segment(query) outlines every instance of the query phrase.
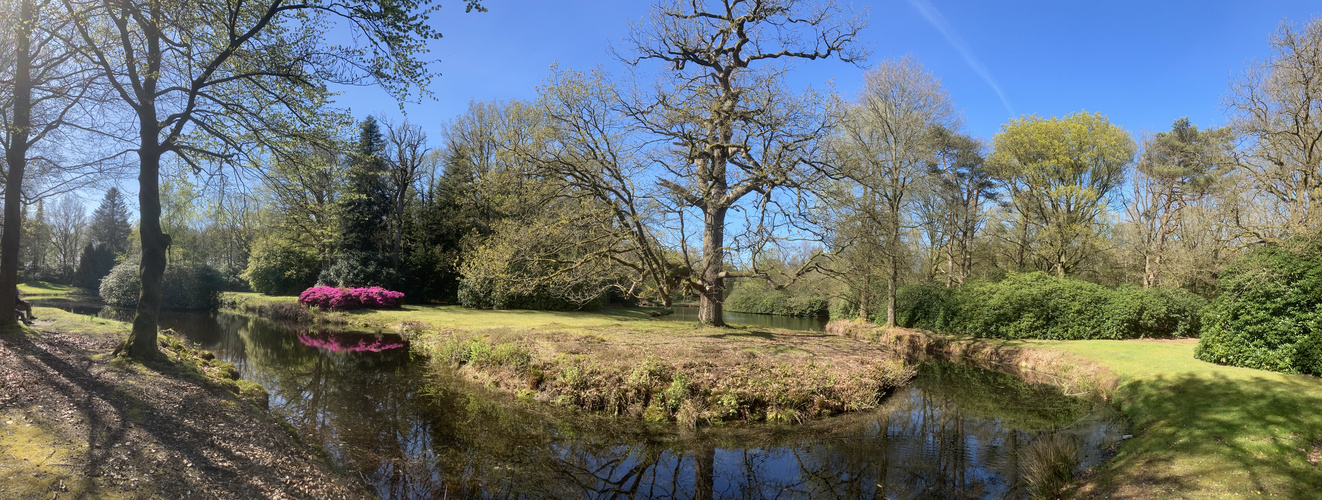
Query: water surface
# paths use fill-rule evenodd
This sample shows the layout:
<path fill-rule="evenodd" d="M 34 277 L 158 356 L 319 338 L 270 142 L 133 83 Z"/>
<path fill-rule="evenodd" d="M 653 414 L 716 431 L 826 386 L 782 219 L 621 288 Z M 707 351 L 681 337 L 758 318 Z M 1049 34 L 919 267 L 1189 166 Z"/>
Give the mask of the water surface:
<path fill-rule="evenodd" d="M 1051 388 L 1024 384 L 1017 377 L 960 365 L 933 362 L 923 366 L 913 384 L 888 397 L 879 409 L 795 426 L 733 425 L 682 431 L 670 425 L 648 425 L 632 420 L 581 414 L 538 403 L 522 402 L 441 375 L 411 354 L 399 336 L 333 332 L 284 325 L 246 316 L 166 313 L 161 326 L 172 328 L 240 369 L 243 377 L 262 384 L 271 392 L 271 406 L 309 440 L 324 447 L 339 466 L 363 477 L 382 498 L 963 498 L 994 499 L 1027 497 L 1025 452 L 1046 435 L 1063 435 L 1081 445 L 1080 467 L 1091 467 L 1103 459 L 1102 449 L 1118 441 L 1118 427 L 1090 402 L 1066 397 Z"/>

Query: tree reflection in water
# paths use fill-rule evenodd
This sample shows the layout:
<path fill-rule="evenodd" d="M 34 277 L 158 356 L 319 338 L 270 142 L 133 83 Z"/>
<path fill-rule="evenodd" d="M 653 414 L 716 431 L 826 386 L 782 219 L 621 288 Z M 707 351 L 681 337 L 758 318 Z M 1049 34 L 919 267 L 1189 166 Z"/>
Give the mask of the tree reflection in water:
<path fill-rule="evenodd" d="M 961 365 L 928 363 L 911 386 L 896 393 L 878 410 L 795 426 L 748 425 L 683 431 L 629 420 L 577 414 L 543 404 L 519 402 L 448 378 L 414 360 L 398 336 L 308 331 L 241 316 L 219 314 L 213 317 L 180 314 L 165 319 L 167 324 L 239 367 L 244 377 L 263 384 L 272 394 L 272 404 L 308 441 L 322 445 L 340 466 L 361 474 L 382 498 L 1027 498 L 1018 457 L 1019 450 L 1047 431 L 1076 434 L 1084 448 L 1083 466 L 1095 465 L 1102 457 L 1099 449 L 1115 440 L 1119 429 L 1087 402 L 1069 398 L 1047 388 L 1026 385 L 1015 377 Z M 372 346 L 376 349 L 336 350 L 336 346 Z"/>

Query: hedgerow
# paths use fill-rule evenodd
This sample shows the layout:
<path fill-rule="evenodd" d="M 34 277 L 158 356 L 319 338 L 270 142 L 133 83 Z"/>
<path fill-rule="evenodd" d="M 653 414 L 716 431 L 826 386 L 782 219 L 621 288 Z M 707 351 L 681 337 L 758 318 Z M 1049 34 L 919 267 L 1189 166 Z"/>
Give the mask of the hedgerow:
<path fill-rule="evenodd" d="M 1206 303 L 1205 299 L 1179 289 L 1123 287 L 1116 289 L 1069 278 L 1062 279 L 1039 272 L 1012 275 L 999 282 L 975 281 L 967 284 L 961 289 L 948 289 L 935 285 L 902 289 L 898 295 L 901 311 L 898 317 L 899 326 L 921 328 L 943 332 L 989 338 L 1074 340 L 1089 339 L 1165 338 L 1198 336 L 1201 326 L 1201 311 Z"/>

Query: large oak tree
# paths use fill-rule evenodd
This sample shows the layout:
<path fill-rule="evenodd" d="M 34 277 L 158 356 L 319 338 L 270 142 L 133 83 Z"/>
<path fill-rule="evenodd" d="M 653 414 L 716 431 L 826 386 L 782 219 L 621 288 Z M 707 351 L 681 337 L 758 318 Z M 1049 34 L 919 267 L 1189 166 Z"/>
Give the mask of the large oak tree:
<path fill-rule="evenodd" d="M 837 57 L 844 61 L 856 61 L 864 55 L 855 46 L 864 22 L 831 3 L 788 0 L 741 0 L 673 1 L 658 4 L 647 18 L 633 26 L 626 42 L 633 51 L 624 61 L 636 66 L 652 60 L 661 63 L 659 81 L 649 90 L 626 100 L 626 113 L 658 144 L 671 145 L 666 155 L 656 157 L 664 171 L 659 182 L 682 210 L 695 210 L 701 218 L 701 257 L 686 285 L 700 296 L 699 322 L 708 325 L 722 325 L 722 304 L 726 279 L 738 275 L 725 267 L 732 245 L 726 234 L 727 216 L 747 196 L 757 194 L 758 202 L 748 210 L 751 225 L 744 232 L 766 235 L 773 233 L 760 225 L 775 214 L 773 191 L 807 186 L 823 171 L 818 141 L 833 124 L 825 103 L 810 93 L 795 95 L 784 86 L 785 67 L 792 62 Z M 753 251 L 764 242 L 751 239 L 744 247 Z"/>

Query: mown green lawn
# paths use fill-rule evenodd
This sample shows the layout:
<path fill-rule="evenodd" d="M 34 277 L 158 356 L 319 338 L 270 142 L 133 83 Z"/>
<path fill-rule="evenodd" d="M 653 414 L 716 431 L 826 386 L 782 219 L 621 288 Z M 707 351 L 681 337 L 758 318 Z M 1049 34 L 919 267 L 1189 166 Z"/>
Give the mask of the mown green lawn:
<path fill-rule="evenodd" d="M 1176 498 L 1207 499 L 1253 497 L 1322 498 L 1322 378 L 1215 365 L 1192 357 L 1197 341 L 1027 341 L 1010 343 L 1069 351 L 1106 364 L 1125 379 L 1116 399 L 1130 419 L 1135 438 L 1125 442 L 1117 455 L 1075 489 L 1079 498 Z"/>

